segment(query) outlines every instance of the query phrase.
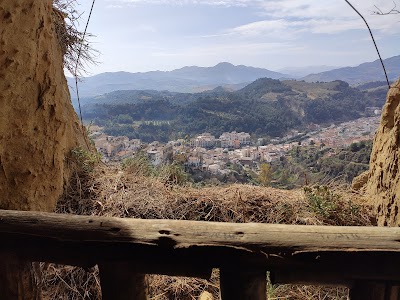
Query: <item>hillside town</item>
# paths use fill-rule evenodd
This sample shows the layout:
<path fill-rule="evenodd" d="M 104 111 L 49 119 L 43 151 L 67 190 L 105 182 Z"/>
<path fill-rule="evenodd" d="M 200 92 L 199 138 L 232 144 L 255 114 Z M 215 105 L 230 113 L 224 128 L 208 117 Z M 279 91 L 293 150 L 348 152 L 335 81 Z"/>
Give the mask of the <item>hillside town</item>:
<path fill-rule="evenodd" d="M 217 138 L 209 133 L 205 133 L 188 140 L 180 139 L 163 144 L 156 141 L 149 144 L 144 143 L 137 139 L 132 140 L 124 136 L 108 136 L 102 133 L 100 126 L 92 128 L 91 136 L 97 149 L 102 155 L 105 162 L 117 162 L 133 156 L 140 151 L 146 152 L 153 165 L 157 166 L 169 161 L 176 160 L 188 167 L 216 174 L 224 174 L 229 173 L 228 165 L 237 164 L 257 170 L 260 163 L 265 162 L 270 163 L 279 159 L 284 156 L 293 148 L 311 146 L 322 148 L 327 147 L 335 149 L 348 146 L 354 143 L 372 139 L 379 124 L 380 117 L 374 116 L 324 127 L 314 124 L 309 125 L 306 132 L 292 131 L 282 138 L 275 138 L 267 140 L 261 138 L 253 139 L 249 133 L 241 132 L 225 132 Z"/>

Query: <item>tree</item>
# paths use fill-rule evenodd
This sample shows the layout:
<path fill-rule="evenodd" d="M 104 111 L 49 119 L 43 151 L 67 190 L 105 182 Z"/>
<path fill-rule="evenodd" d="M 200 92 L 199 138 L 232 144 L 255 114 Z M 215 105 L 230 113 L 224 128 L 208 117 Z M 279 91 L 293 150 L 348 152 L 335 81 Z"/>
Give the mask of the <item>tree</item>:
<path fill-rule="evenodd" d="M 272 177 L 272 170 L 271 166 L 267 163 L 262 163 L 260 166 L 260 172 L 257 178 L 258 182 L 263 186 L 267 186 L 270 184 Z"/>

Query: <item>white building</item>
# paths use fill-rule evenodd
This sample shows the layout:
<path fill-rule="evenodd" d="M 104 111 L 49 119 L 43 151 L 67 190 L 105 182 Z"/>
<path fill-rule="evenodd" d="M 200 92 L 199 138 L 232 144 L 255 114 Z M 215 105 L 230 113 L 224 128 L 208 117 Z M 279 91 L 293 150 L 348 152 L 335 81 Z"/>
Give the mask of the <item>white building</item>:
<path fill-rule="evenodd" d="M 239 148 L 237 147 L 243 146 L 250 145 L 250 142 L 251 138 L 249 133 L 246 133 L 242 132 L 238 133 L 235 131 L 228 133 L 226 132 L 222 134 L 219 138 L 221 145 L 222 148 L 230 148 L 234 147 Z"/>
<path fill-rule="evenodd" d="M 148 150 L 147 152 L 150 162 L 155 166 L 160 166 L 163 160 L 163 155 L 162 151 L 156 150 Z"/>
<path fill-rule="evenodd" d="M 203 134 L 191 140 L 191 146 L 193 147 L 210 148 L 214 146 L 215 146 L 216 142 L 217 141 L 215 137 L 208 133 L 203 133 Z"/>

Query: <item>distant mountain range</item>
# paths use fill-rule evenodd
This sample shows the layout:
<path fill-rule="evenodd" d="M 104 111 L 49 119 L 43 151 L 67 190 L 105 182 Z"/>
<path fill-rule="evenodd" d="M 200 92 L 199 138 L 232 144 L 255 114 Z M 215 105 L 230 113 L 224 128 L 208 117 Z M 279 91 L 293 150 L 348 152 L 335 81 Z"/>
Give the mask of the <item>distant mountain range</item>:
<path fill-rule="evenodd" d="M 200 67 L 192 66 L 170 71 L 155 71 L 140 73 L 119 72 L 111 73 L 104 73 L 89 77 L 84 78 L 79 86 L 80 97 L 89 97 L 120 90 L 167 90 L 173 92 L 198 92 L 212 89 L 218 86 L 225 86 L 234 90 L 243 87 L 245 83 L 249 83 L 259 78 L 267 77 L 274 79 L 287 78 L 291 76 L 265 69 L 245 66 L 241 65 L 235 66 L 229 63 L 224 62 L 212 67 Z M 71 97 L 75 98 L 73 88 L 75 85 L 73 78 L 68 78 L 68 82 L 71 88 Z M 239 87 L 235 88 L 238 83 Z"/>
<path fill-rule="evenodd" d="M 374 60 L 376 61 L 361 64 L 361 65 L 354 67 L 346 67 L 332 70 L 315 74 L 311 74 L 306 76 L 300 79 L 310 82 L 327 82 L 337 80 L 342 80 L 347 82 L 352 85 L 361 84 L 374 81 L 384 81 L 385 79 L 384 73 L 381 64 L 380 60 Z M 394 81 L 400 77 L 400 55 L 399 55 L 384 60 L 385 67 L 390 81 Z"/>
<path fill-rule="evenodd" d="M 277 70 L 277 71 L 285 74 L 289 74 L 294 78 L 300 78 L 306 76 L 310 74 L 315 74 L 332 70 L 340 68 L 341 67 L 333 66 L 319 65 L 321 66 L 315 66 L 295 67 L 288 67 Z"/>
<path fill-rule="evenodd" d="M 379 60 L 362 64 L 356 67 L 347 67 L 330 70 L 333 67 L 325 66 L 312 66 L 305 68 L 291 68 L 283 69 L 284 73 L 271 71 L 271 70 L 240 65 L 236 66 L 226 62 L 220 63 L 213 67 L 200 67 L 192 66 L 170 71 L 155 71 L 140 73 L 119 72 L 109 73 L 104 73 L 89 77 L 83 78 L 79 85 L 80 97 L 85 98 L 96 96 L 120 90 L 148 90 L 165 91 L 185 93 L 193 93 L 211 90 L 219 86 L 228 91 L 234 91 L 240 89 L 259 78 L 286 79 L 298 79 L 300 75 L 309 72 L 324 70 L 328 70 L 323 72 L 308 75 L 299 79 L 309 82 L 328 82 L 336 80 L 341 80 L 347 82 L 352 85 L 363 84 L 369 82 L 386 80 L 385 79 Z M 400 56 L 396 56 L 384 60 L 389 78 L 392 82 L 400 76 Z M 72 78 L 68 78 L 72 98 L 75 106 L 76 104 L 76 98 L 74 89 L 75 83 Z"/>

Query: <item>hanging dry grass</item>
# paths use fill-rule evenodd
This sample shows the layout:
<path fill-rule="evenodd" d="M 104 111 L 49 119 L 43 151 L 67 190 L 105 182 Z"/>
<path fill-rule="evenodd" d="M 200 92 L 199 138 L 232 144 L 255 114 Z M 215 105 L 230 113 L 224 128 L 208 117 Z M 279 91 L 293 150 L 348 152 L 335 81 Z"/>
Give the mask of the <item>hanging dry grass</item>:
<path fill-rule="evenodd" d="M 93 171 L 77 173 L 65 191 L 64 196 L 58 204 L 57 212 L 86 215 L 109 216 L 127 218 L 195 220 L 242 223 L 247 222 L 320 225 L 373 225 L 374 217 L 371 208 L 364 205 L 357 195 L 345 192 L 338 187 L 330 196 L 334 198 L 334 213 L 328 208 L 329 214 L 316 210 L 308 194 L 321 196 L 314 187 L 310 192 L 300 190 L 290 191 L 239 184 L 223 187 L 194 188 L 190 185 L 184 186 L 172 185 L 162 177 L 158 177 L 145 172 L 113 166 L 98 165 Z M 44 293 L 48 299 L 102 299 L 97 268 L 88 272 L 79 268 L 50 265 L 44 271 Z M 194 300 L 204 291 L 211 292 L 218 300 L 218 272 L 214 271 L 211 280 L 154 275 L 148 276 L 150 299 L 166 300 L 173 299 Z M 347 299 L 347 290 L 343 288 L 331 288 L 285 285 L 270 286 L 270 299 L 291 299 L 295 300 L 312 299 Z M 329 197 L 322 201 L 329 202 Z"/>
<path fill-rule="evenodd" d="M 75 0 L 53 0 L 53 9 L 52 16 L 55 29 L 60 46 L 64 55 L 64 66 L 73 76 L 79 76 L 84 73 L 87 66 L 91 64 L 96 64 L 95 58 L 98 52 L 92 48 L 89 40 L 92 35 L 87 33 L 84 37 L 84 33 L 77 29 L 77 25 L 81 16 L 75 8 L 76 4 L 77 4 Z"/>

